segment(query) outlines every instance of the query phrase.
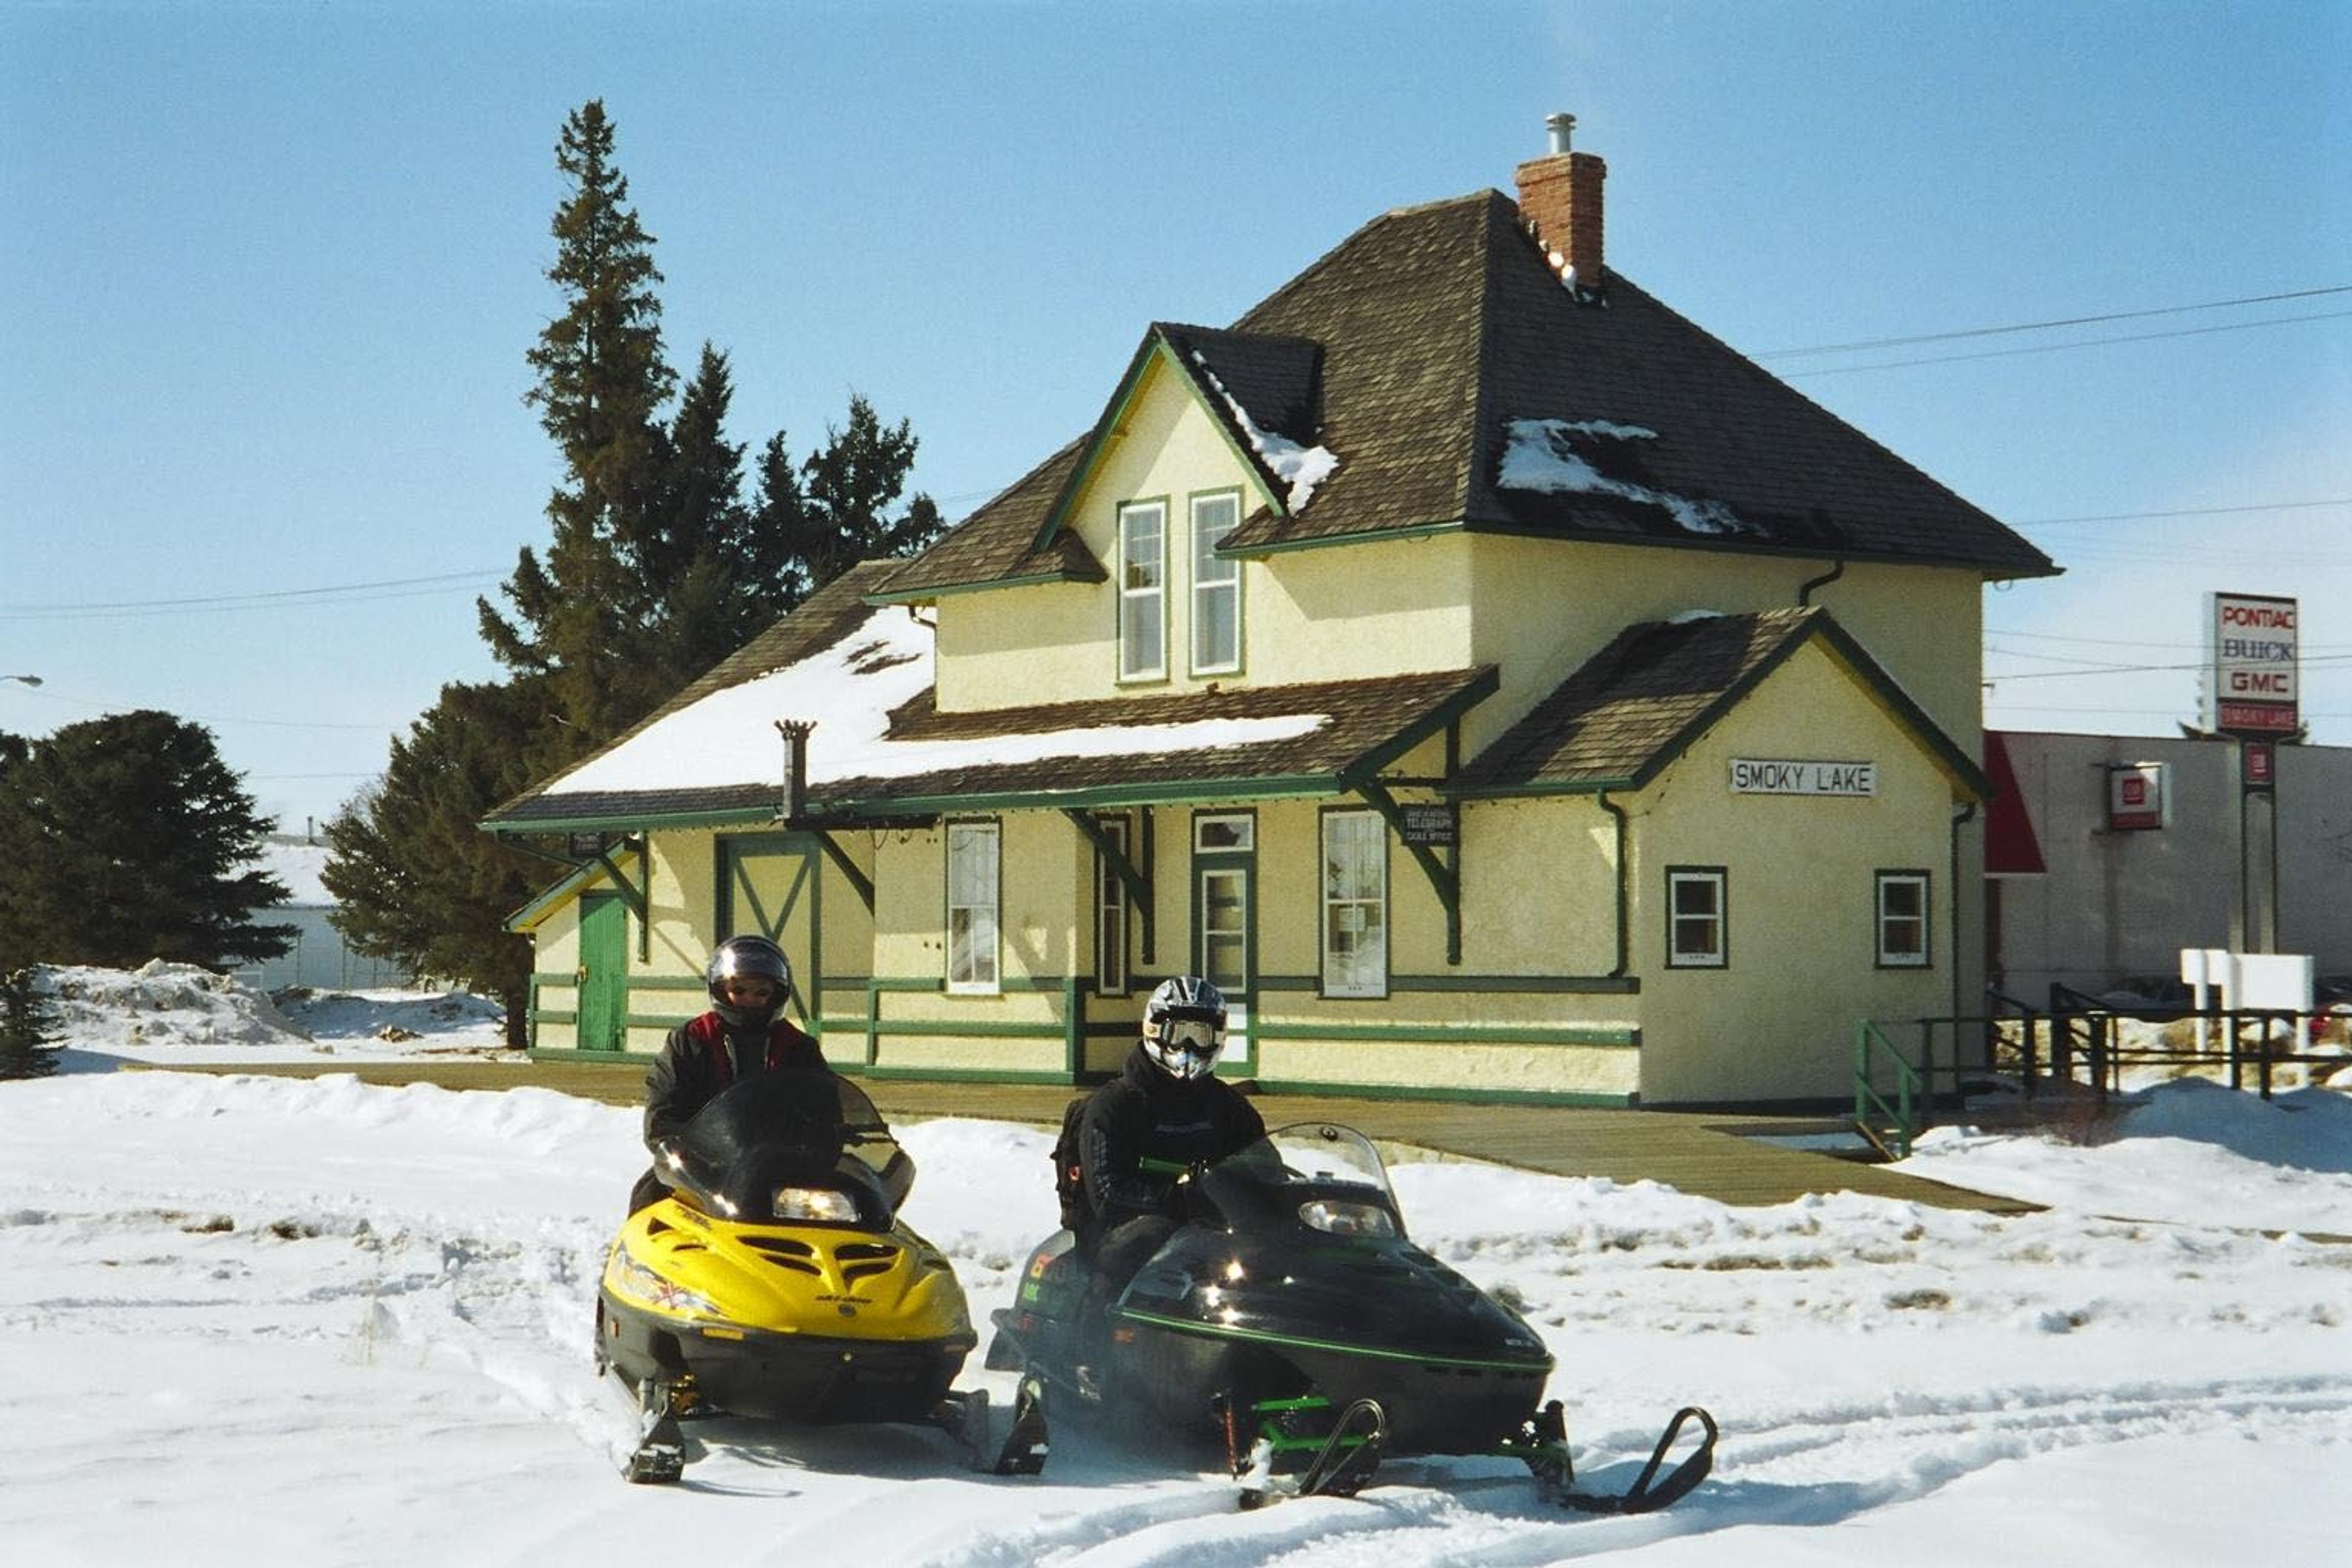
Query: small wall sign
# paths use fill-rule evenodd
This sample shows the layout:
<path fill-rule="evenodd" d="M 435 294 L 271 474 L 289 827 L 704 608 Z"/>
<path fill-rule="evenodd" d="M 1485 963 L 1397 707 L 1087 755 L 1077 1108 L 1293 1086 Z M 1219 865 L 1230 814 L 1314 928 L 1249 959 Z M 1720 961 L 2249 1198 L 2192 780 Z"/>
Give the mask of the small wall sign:
<path fill-rule="evenodd" d="M 2108 766 L 2107 771 L 2107 826 L 2110 831 L 2133 831 L 2160 829 L 2166 826 L 2168 805 L 2166 796 L 2166 764 L 2158 762 Z"/>
<path fill-rule="evenodd" d="M 1849 797 L 1867 797 L 1875 795 L 1875 763 L 1868 761 L 1847 761 L 1734 758 L 1730 764 L 1730 789 L 1735 794 Z"/>
<path fill-rule="evenodd" d="M 1453 847 L 1458 843 L 1458 808 L 1452 803 L 1410 804 L 1402 806 L 1402 842 L 1433 847 Z"/>

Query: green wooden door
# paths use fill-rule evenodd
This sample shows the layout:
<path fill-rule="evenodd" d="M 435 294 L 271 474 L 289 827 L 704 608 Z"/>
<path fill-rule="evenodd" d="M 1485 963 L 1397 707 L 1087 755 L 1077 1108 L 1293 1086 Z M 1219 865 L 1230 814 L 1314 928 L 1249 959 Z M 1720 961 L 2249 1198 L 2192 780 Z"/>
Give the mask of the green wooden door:
<path fill-rule="evenodd" d="M 626 907 L 622 898 L 608 894 L 590 894 L 580 900 L 577 1045 L 580 1049 L 618 1051 L 624 1047 L 627 983 L 627 944 Z"/>
<path fill-rule="evenodd" d="M 799 834 L 760 834 L 720 839 L 719 907 L 717 913 L 719 936 L 760 934 L 778 942 L 792 966 L 794 984 L 787 1013 L 805 1029 L 815 1034 L 814 1013 L 822 985 L 817 950 L 822 853 L 812 837 Z"/>

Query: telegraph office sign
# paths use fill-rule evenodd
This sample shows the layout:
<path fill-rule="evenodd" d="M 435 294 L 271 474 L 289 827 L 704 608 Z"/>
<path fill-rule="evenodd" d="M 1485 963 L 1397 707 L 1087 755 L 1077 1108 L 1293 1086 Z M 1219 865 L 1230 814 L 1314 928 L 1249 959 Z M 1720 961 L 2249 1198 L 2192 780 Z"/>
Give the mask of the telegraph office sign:
<path fill-rule="evenodd" d="M 1734 758 L 1730 764 L 1730 789 L 1735 795 L 1768 795 L 1863 798 L 1875 795 L 1875 763 L 1868 761 Z"/>
<path fill-rule="evenodd" d="M 2294 731 L 2298 725 L 2298 605 L 2292 597 L 2212 594 L 2207 626 L 2206 727 L 2221 733 L 2272 737 Z"/>

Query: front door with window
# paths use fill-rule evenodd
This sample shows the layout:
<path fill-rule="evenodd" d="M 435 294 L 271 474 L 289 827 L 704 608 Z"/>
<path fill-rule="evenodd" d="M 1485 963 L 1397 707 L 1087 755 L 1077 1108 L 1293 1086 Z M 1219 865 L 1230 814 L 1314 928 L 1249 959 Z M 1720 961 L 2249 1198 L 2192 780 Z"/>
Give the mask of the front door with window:
<path fill-rule="evenodd" d="M 1255 868 L 1255 816 L 1244 812 L 1198 815 L 1193 820 L 1193 970 L 1223 992 L 1230 1010 L 1228 1046 L 1220 1068 L 1228 1076 L 1254 1070 L 1255 1058 L 1249 1026 L 1254 983 Z"/>

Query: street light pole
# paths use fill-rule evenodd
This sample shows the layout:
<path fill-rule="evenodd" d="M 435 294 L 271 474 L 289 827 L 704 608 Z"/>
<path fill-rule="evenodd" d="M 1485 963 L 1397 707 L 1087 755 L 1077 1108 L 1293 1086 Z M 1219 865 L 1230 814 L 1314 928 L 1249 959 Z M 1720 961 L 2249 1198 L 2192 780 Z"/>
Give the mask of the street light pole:
<path fill-rule="evenodd" d="M 19 674 L 16 675 L 0 676 L 0 681 L 13 681 L 21 683 L 30 688 L 37 688 L 44 683 L 42 678 L 37 675 Z"/>

